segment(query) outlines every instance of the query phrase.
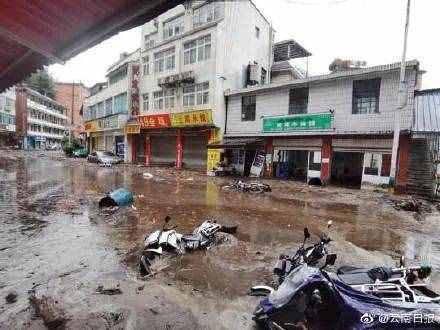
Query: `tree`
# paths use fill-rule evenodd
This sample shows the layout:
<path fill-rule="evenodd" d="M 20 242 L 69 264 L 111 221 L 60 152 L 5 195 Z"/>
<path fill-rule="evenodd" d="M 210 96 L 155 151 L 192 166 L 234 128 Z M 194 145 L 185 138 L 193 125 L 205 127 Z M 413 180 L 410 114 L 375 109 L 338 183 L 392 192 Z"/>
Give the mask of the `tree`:
<path fill-rule="evenodd" d="M 49 73 L 46 67 L 43 69 L 39 70 L 31 75 L 25 80 L 25 84 L 30 88 L 38 92 L 51 98 L 55 98 L 55 82 L 53 77 Z"/>

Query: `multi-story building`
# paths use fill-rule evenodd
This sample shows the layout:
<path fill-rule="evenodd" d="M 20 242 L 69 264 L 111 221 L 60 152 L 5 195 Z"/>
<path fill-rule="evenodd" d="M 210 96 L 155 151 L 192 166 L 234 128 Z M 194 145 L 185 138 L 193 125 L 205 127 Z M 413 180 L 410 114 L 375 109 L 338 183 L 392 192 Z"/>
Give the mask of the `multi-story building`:
<path fill-rule="evenodd" d="M 63 138 L 67 135 L 68 129 L 67 114 L 67 109 L 56 101 L 29 88 L 20 86 L 16 88 L 16 118 L 17 134 L 23 147 L 27 149 L 43 149 L 55 145 L 60 145 Z"/>
<path fill-rule="evenodd" d="M 318 177 L 324 182 L 332 182 L 353 186 L 360 186 L 366 184 L 389 184 L 395 117 L 399 104 L 398 90 L 400 63 L 356 69 L 259 86 L 227 91 L 227 119 L 224 144 L 216 147 L 226 147 L 230 161 L 242 173 L 249 174 L 255 159 L 263 159 L 258 169 L 264 167 L 267 175 L 286 179 L 291 178 L 309 182 L 311 178 Z M 398 161 L 397 188 L 405 191 L 408 180 L 412 146 L 416 144 L 416 137 L 412 133 L 414 125 L 414 103 L 416 91 L 420 88 L 421 72 L 417 61 L 407 62 L 405 80 L 408 91 L 406 104 L 400 111 L 400 126 L 401 132 Z"/>
<path fill-rule="evenodd" d="M 84 101 L 89 95 L 89 89 L 81 83 L 65 83 L 57 82 L 55 85 L 56 92 L 55 99 L 58 103 L 62 104 L 67 110 L 66 114 L 68 119 L 69 128 L 73 134 L 77 138 L 82 138 L 85 132 L 84 129 L 82 112 Z"/>
<path fill-rule="evenodd" d="M 131 54 L 123 53 L 118 61 L 108 69 L 106 82 L 96 84 L 90 88 L 90 96 L 84 100 L 84 125 L 87 136 L 87 143 L 89 151 L 101 150 L 112 151 L 120 156 L 124 156 L 124 128 L 129 117 L 129 110 L 133 106 L 138 108 L 139 96 L 133 96 L 132 82 L 138 78 L 139 62 L 139 49 Z"/>
<path fill-rule="evenodd" d="M 224 130 L 226 107 L 223 93 L 227 89 L 239 89 L 249 83 L 266 84 L 270 79 L 269 73 L 273 59 L 273 30 L 270 24 L 251 1 L 212 2 L 204 1 L 189 1 L 185 6 L 180 5 L 144 25 L 142 31 L 142 45 L 140 51 L 140 81 L 139 85 L 140 111 L 135 120 L 128 123 L 127 130 L 128 151 L 126 160 L 146 164 L 174 164 L 178 167 L 209 168 L 219 161 L 220 154 L 217 149 L 210 149 L 208 144 L 219 140 Z"/>
<path fill-rule="evenodd" d="M 16 89 L 12 88 L 0 94 L 0 147 L 7 146 L 11 146 L 16 144 L 15 131 L 15 90 Z"/>

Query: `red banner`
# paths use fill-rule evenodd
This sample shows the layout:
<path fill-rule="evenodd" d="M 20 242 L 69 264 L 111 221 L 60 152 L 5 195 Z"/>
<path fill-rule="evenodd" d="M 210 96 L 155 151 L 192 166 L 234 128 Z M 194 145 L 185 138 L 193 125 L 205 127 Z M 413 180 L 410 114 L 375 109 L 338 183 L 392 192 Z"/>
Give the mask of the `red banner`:
<path fill-rule="evenodd" d="M 139 86 L 140 74 L 139 69 L 140 71 L 139 65 L 133 63 L 132 67 L 132 71 L 131 90 L 131 114 L 133 117 L 139 115 Z"/>
<path fill-rule="evenodd" d="M 171 127 L 171 119 L 169 114 L 158 114 L 156 115 L 148 115 L 138 116 L 138 121 L 140 125 L 141 129 L 158 128 L 167 128 Z"/>

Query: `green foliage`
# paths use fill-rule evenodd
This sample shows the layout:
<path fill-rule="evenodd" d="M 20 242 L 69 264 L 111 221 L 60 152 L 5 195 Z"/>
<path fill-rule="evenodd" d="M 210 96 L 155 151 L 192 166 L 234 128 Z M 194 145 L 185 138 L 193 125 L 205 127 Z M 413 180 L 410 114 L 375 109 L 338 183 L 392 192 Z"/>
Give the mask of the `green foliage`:
<path fill-rule="evenodd" d="M 71 157 L 72 157 L 73 153 L 76 149 L 81 148 L 83 147 L 79 139 L 72 137 L 69 144 L 69 137 L 64 137 L 61 143 L 62 143 L 62 148 L 66 156 Z"/>
<path fill-rule="evenodd" d="M 45 95 L 51 98 L 55 98 L 55 82 L 53 78 L 49 73 L 45 67 L 44 69 L 40 70 L 33 74 L 25 80 L 25 84 L 32 89 L 35 90 L 41 94 Z"/>

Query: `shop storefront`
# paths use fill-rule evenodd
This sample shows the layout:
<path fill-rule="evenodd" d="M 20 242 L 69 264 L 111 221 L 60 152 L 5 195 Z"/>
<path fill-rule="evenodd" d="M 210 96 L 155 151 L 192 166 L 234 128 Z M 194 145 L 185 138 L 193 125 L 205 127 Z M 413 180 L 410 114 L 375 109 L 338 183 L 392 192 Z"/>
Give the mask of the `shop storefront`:
<path fill-rule="evenodd" d="M 207 147 L 211 137 L 213 128 L 211 110 L 203 110 L 189 112 L 170 114 L 143 115 L 137 117 L 137 123 L 127 123 L 126 130 L 131 150 L 131 161 L 137 163 L 146 164 L 147 166 L 154 165 L 171 165 L 179 168 L 206 169 L 208 161 L 208 151 Z"/>
<path fill-rule="evenodd" d="M 118 114 L 91 121 L 85 123 L 85 130 L 87 134 L 87 146 L 90 151 L 109 151 L 114 153 L 121 157 L 124 157 L 124 129 L 128 116 L 125 114 Z"/>

